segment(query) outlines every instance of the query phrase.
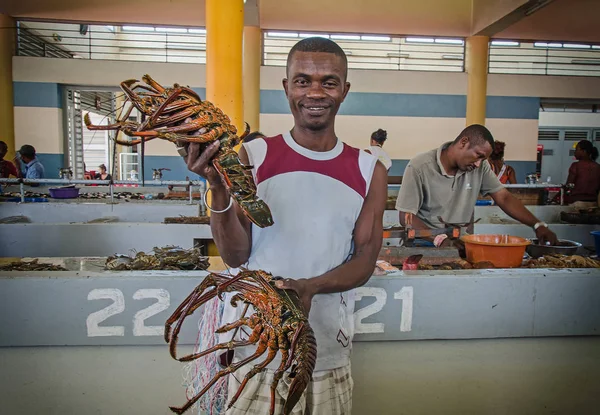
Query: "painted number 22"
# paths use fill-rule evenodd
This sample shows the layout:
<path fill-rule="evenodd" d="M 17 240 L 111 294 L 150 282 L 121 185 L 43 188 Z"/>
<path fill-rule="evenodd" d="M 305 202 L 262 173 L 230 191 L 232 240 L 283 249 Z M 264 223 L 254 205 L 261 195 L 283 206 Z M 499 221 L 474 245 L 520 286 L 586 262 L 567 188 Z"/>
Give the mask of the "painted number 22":
<path fill-rule="evenodd" d="M 369 334 L 384 333 L 384 323 L 377 322 L 375 323 L 364 323 L 363 320 L 381 311 L 387 302 L 387 293 L 385 289 L 376 287 L 361 287 L 356 289 L 355 296 L 355 300 L 358 301 L 364 297 L 375 297 L 375 302 L 365 307 L 358 310 L 354 313 L 355 325 L 355 330 L 356 334 Z M 404 287 L 400 290 L 394 293 L 394 299 L 402 300 L 402 308 L 400 322 L 400 332 L 410 332 L 412 329 L 413 305 L 413 287 Z"/>
<path fill-rule="evenodd" d="M 100 326 L 100 323 L 113 316 L 122 313 L 125 309 L 125 301 L 124 296 L 121 290 L 113 288 L 107 288 L 105 289 L 95 289 L 89 292 L 88 296 L 88 300 L 112 300 L 111 304 L 100 310 L 92 313 L 88 316 L 86 321 L 88 337 L 117 336 L 125 336 L 125 326 Z M 170 296 L 167 290 L 161 289 L 139 289 L 133 295 L 133 300 L 139 300 L 152 298 L 158 301 L 136 313 L 133 318 L 133 336 L 158 336 L 162 334 L 164 330 L 163 326 L 147 326 L 144 324 L 145 320 L 169 308 L 170 304 Z"/>

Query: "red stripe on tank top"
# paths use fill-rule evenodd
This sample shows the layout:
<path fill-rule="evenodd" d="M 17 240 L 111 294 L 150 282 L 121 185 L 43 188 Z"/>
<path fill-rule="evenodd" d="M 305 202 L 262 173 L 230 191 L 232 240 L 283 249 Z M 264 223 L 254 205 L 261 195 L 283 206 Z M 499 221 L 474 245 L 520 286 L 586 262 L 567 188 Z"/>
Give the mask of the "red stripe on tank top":
<path fill-rule="evenodd" d="M 296 152 L 285 141 L 282 134 L 274 137 L 265 139 L 267 146 L 266 158 L 256 172 L 257 185 L 278 175 L 294 172 L 310 172 L 324 175 L 339 181 L 357 192 L 364 199 L 366 195 L 366 182 L 360 171 L 359 162 L 359 150 L 349 146 L 344 143 L 342 152 L 335 158 L 328 160 L 314 160 Z"/>

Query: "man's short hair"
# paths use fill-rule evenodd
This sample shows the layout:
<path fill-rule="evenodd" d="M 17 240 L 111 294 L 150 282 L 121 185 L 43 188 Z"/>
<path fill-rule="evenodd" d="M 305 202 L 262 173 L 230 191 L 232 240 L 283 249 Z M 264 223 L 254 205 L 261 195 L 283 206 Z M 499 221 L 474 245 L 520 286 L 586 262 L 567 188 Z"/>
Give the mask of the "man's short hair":
<path fill-rule="evenodd" d="M 485 126 L 478 124 L 472 124 L 464 129 L 457 137 L 453 143 L 458 143 L 463 137 L 467 137 L 471 146 L 484 144 L 486 142 L 490 144 L 493 151 L 494 147 L 494 139 L 491 133 Z"/>
<path fill-rule="evenodd" d="M 0 141 L 0 149 L 4 150 L 6 149 L 7 151 L 8 147 L 8 146 L 6 142 L 2 141 Z"/>
<path fill-rule="evenodd" d="M 293 56 L 297 52 L 318 52 L 334 54 L 342 59 L 344 66 L 344 76 L 347 80 L 348 63 L 346 54 L 338 44 L 331 40 L 323 37 L 308 37 L 296 43 L 289 52 L 287 60 L 286 73 L 289 73 L 289 69 Z"/>
<path fill-rule="evenodd" d="M 29 158 L 35 158 L 36 152 L 34 147 L 30 145 L 24 145 L 19 149 L 19 153 L 21 156 L 25 156 Z"/>

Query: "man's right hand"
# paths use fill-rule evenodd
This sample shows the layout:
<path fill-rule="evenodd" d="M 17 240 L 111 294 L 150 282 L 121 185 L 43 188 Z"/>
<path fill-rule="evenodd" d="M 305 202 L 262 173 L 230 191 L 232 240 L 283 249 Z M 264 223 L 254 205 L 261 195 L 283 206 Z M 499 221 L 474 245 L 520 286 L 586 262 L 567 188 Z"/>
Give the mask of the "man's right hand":
<path fill-rule="evenodd" d="M 204 144 L 185 142 L 177 144 L 181 147 L 186 148 L 187 155 L 183 158 L 189 170 L 199 175 L 208 181 L 209 185 L 213 187 L 224 184 L 220 174 L 218 172 L 214 167 L 211 160 L 218 150 L 220 145 L 219 140 L 215 140 L 212 144 L 208 146 L 201 152 L 201 148 Z M 188 135 L 199 134 L 203 134 L 209 131 L 205 128 L 201 128 L 200 130 L 189 132 Z M 187 123 L 192 121 L 192 118 L 188 118 L 184 121 Z"/>
<path fill-rule="evenodd" d="M 185 161 L 189 170 L 197 174 L 206 179 L 211 186 L 223 185 L 223 181 L 220 174 L 214 167 L 211 159 L 219 151 L 220 141 L 216 141 L 201 151 L 201 144 L 197 143 L 187 143 L 183 145 L 187 149 L 187 154 L 184 158 Z"/>

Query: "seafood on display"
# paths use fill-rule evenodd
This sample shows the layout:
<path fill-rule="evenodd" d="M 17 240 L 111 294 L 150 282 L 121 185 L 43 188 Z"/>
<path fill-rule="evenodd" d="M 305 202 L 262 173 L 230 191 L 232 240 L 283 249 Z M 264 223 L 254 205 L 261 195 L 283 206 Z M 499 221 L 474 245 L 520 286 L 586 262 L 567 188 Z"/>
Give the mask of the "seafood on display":
<path fill-rule="evenodd" d="M 227 351 L 243 346 L 256 345 L 255 353 L 240 361 L 233 363 L 221 370 L 192 398 L 181 407 L 170 407 L 171 411 L 181 414 L 190 408 L 221 378 L 233 373 L 241 367 L 254 361 L 267 352 L 267 357 L 261 362 L 255 365 L 245 376 L 236 394 L 230 399 L 229 408 L 239 398 L 249 379 L 261 372 L 280 354 L 281 363 L 275 372 L 271 388 L 270 415 L 275 413 L 275 390 L 286 371 L 290 370 L 289 376 L 292 380 L 283 410 L 284 415 L 290 414 L 310 381 L 316 362 L 316 340 L 299 298 L 294 291 L 277 289 L 274 285 L 276 278 L 263 271 L 253 271 L 243 270 L 235 276 L 210 273 L 179 306 L 165 324 L 165 341 L 169 344 L 170 356 L 179 361 L 191 361 L 221 350 Z M 197 353 L 183 356 L 177 356 L 178 335 L 185 319 L 205 303 L 216 297 L 222 300 L 221 294 L 225 292 L 236 292 L 231 301 L 231 306 L 246 305 L 241 319 L 216 329 L 216 333 L 224 333 L 247 326 L 252 332 L 246 340 L 224 342 Z M 255 311 L 253 315 L 245 317 L 250 304 Z"/>
<path fill-rule="evenodd" d="M 266 203 L 257 196 L 255 183 L 250 172 L 250 167 L 242 164 L 234 148 L 249 132 L 249 127 L 246 123 L 246 130 L 239 138 L 236 128 L 222 111 L 210 102 L 203 100 L 192 89 L 175 84 L 172 88 L 162 86 L 148 75 L 144 75 L 141 82 L 134 79 L 123 81 L 120 85 L 130 105 L 113 125 L 93 125 L 88 113 L 83 117 L 88 130 L 111 130 L 120 131 L 133 138 L 130 140 L 114 139 L 120 145 L 131 146 L 158 138 L 180 145 L 184 143 L 199 143 L 206 146 L 218 140 L 221 144 L 211 163 L 221 175 L 233 198 L 247 217 L 259 227 L 267 227 L 273 225 L 273 219 L 269 208 Z M 146 119 L 138 123 L 128 119 L 135 107 Z"/>
<path fill-rule="evenodd" d="M 67 271 L 67 269 L 62 266 L 49 263 L 43 263 L 38 261 L 40 260 L 36 258 L 29 261 L 20 260 L 5 264 L 0 265 L 0 271 Z"/>
<path fill-rule="evenodd" d="M 144 252 L 137 252 L 135 256 L 121 255 L 115 255 L 108 257 L 105 265 L 105 269 L 111 271 L 136 270 L 206 270 L 209 266 L 209 258 L 201 255 L 199 248 L 185 249 L 173 246 L 167 246 L 163 248 L 154 247 L 153 254 L 147 254 Z"/>
<path fill-rule="evenodd" d="M 536 259 L 531 259 L 525 262 L 523 266 L 525 268 L 600 268 L 600 260 L 576 255 L 567 256 L 565 255 L 553 254 L 555 255 L 546 255 Z"/>

